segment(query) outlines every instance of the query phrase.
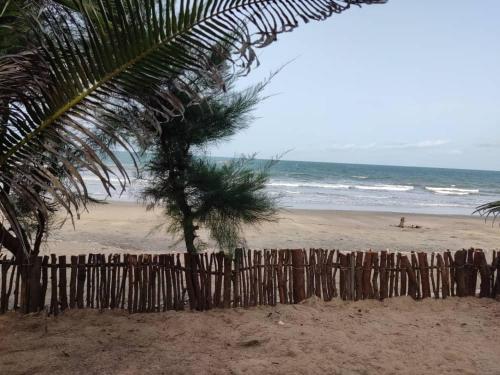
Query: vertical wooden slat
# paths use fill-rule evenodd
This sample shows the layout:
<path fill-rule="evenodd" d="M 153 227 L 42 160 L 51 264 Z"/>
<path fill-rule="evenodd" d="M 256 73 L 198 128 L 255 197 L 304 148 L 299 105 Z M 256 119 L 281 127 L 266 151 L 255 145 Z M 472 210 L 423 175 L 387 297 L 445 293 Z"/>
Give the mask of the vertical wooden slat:
<path fill-rule="evenodd" d="M 117 254 L 115 254 L 110 257 L 109 262 L 109 266 L 111 271 L 110 290 L 110 308 L 113 309 L 116 307 L 116 300 L 117 296 L 116 296 L 117 274 L 117 269 L 116 265 L 117 261 Z"/>
<path fill-rule="evenodd" d="M 427 253 L 423 252 L 419 252 L 418 255 L 418 259 L 420 275 L 421 278 L 422 292 L 421 294 L 422 298 L 427 298 L 431 297 L 430 285 L 429 276 L 429 268 L 427 258 Z"/>
<path fill-rule="evenodd" d="M 45 305 L 47 288 L 48 286 L 48 262 L 49 258 L 48 256 L 44 256 L 42 260 L 41 269 L 42 276 L 41 293 L 39 309 L 40 311 L 44 309 Z"/>
<path fill-rule="evenodd" d="M 467 253 L 466 250 L 460 250 L 455 253 L 455 276 L 457 287 L 456 293 L 458 297 L 466 296 L 467 292 L 466 287 L 466 273 L 465 266 Z"/>
<path fill-rule="evenodd" d="M 20 279 L 22 266 L 18 265 L 17 268 L 15 283 L 14 296 L 14 304 L 13 308 L 17 311 L 19 308 L 18 301 L 20 289 Z"/>
<path fill-rule="evenodd" d="M 87 308 L 91 307 L 91 298 L 92 278 L 92 269 L 93 255 L 91 252 L 88 256 L 88 258 L 86 268 L 87 268 L 86 272 L 87 276 L 86 291 L 86 306 Z"/>
<path fill-rule="evenodd" d="M 401 275 L 401 256 L 399 252 L 396 256 L 395 275 L 394 294 L 395 297 L 399 296 L 400 289 L 399 288 L 399 282 Z"/>
<path fill-rule="evenodd" d="M 297 304 L 306 299 L 305 291 L 304 264 L 305 253 L 301 250 L 292 250 L 292 257 L 293 289 L 293 302 Z"/>
<path fill-rule="evenodd" d="M 467 250 L 467 254 L 465 268 L 466 291 L 465 292 L 467 296 L 473 296 L 475 295 L 477 280 L 477 270 L 474 266 L 474 254 L 475 250 L 472 248 Z"/>
<path fill-rule="evenodd" d="M 51 300 L 49 312 L 55 316 L 57 316 L 59 312 L 58 292 L 57 281 L 57 258 L 55 254 L 51 254 L 51 266 L 50 264 L 51 270 Z"/>
<path fill-rule="evenodd" d="M 18 266 L 14 263 L 13 262 L 10 277 L 9 286 L 7 291 L 6 302 L 7 300 L 6 307 L 8 311 L 9 309 L 9 305 L 11 293 L 13 288 L 14 280 L 19 274 L 17 271 Z"/>
<path fill-rule="evenodd" d="M 438 266 L 439 266 L 441 270 L 442 282 L 442 298 L 444 299 L 450 296 L 450 284 L 449 269 L 446 256 L 444 257 L 440 254 L 438 254 L 437 257 Z"/>
<path fill-rule="evenodd" d="M 8 311 L 7 289 L 7 275 L 10 264 L 6 260 L 2 260 L 1 267 L 0 266 L 1 276 L 1 282 L 0 303 L 0 313 L 4 313 Z"/>
<path fill-rule="evenodd" d="M 489 266 L 488 266 L 484 252 L 479 251 L 474 254 L 475 257 L 474 262 L 478 270 L 479 270 L 481 282 L 480 283 L 480 292 L 479 297 L 483 298 L 484 297 L 490 297 L 491 293 L 491 278 Z"/>
<path fill-rule="evenodd" d="M 388 273 L 389 273 L 389 287 L 388 298 L 392 298 L 394 294 L 394 288 L 396 275 L 395 254 L 396 253 L 391 252 L 388 256 L 388 261 L 390 269 Z"/>
<path fill-rule="evenodd" d="M 36 312 L 40 310 L 41 298 L 41 282 L 40 284 L 41 273 L 42 257 L 35 257 L 31 270 L 29 274 L 29 295 L 28 304 L 29 302 L 28 312 Z"/>
<path fill-rule="evenodd" d="M 78 255 L 77 281 L 77 285 L 76 300 L 78 308 L 84 308 L 84 290 L 86 278 L 86 255 Z"/>
<path fill-rule="evenodd" d="M 419 263 L 417 259 L 417 257 L 414 251 L 412 251 L 411 254 L 411 266 L 416 278 L 416 298 L 419 299 L 421 298 L 421 278 L 420 274 Z"/>
<path fill-rule="evenodd" d="M 134 288 L 133 290 L 134 282 L 134 272 L 133 255 L 130 255 L 126 257 L 126 265 L 128 268 L 128 284 L 127 305 L 127 309 L 129 313 L 133 313 L 133 306 L 134 308 L 133 302 L 134 294 L 133 296 Z"/>
<path fill-rule="evenodd" d="M 67 282 L 67 271 L 66 256 L 59 256 L 59 288 L 60 306 L 62 311 L 68 308 Z"/>
<path fill-rule="evenodd" d="M 372 258 L 372 266 L 374 270 L 372 281 L 372 287 L 373 285 L 372 291 L 373 291 L 371 296 L 369 297 L 372 298 L 379 299 L 380 296 L 377 279 L 378 281 L 379 265 L 379 260 L 378 253 L 374 252 Z"/>
<path fill-rule="evenodd" d="M 432 286 L 432 291 L 434 295 L 434 298 L 439 298 L 439 290 L 438 292 L 439 284 L 439 279 L 437 287 L 436 286 L 435 275 L 434 277 L 435 271 L 435 254 L 433 251 L 431 254 L 431 259 L 430 274 Z"/>
<path fill-rule="evenodd" d="M 380 299 L 382 300 L 388 297 L 387 277 L 387 273 L 386 269 L 387 265 L 387 251 L 381 251 L 380 256 Z"/>
<path fill-rule="evenodd" d="M 365 253 L 363 267 L 363 299 L 367 299 L 371 297 L 372 292 L 370 279 L 371 275 L 371 270 L 372 258 L 373 254 L 370 250 L 370 252 Z"/>
<path fill-rule="evenodd" d="M 125 299 L 127 283 L 128 271 L 128 262 L 129 254 L 124 254 L 123 258 L 123 262 L 120 262 L 120 264 L 119 269 L 120 267 L 122 271 L 121 274 L 121 284 L 118 298 L 120 303 L 120 308 L 124 310 L 125 304 Z"/>
<path fill-rule="evenodd" d="M 71 309 L 75 308 L 76 304 L 76 293 L 77 271 L 77 265 L 78 257 L 76 256 L 71 256 L 70 261 L 71 261 L 70 276 L 70 285 L 69 302 L 69 306 Z"/>

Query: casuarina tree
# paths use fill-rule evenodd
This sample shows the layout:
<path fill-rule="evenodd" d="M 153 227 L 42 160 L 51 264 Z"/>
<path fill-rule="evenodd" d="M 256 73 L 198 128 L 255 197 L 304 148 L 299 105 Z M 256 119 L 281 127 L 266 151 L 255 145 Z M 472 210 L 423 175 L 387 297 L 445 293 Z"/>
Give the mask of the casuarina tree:
<path fill-rule="evenodd" d="M 194 253 L 205 245 L 198 236 L 198 230 L 202 227 L 206 228 L 221 250 L 231 252 L 240 242 L 242 225 L 274 220 L 276 212 L 276 201 L 265 193 L 265 186 L 272 163 L 257 163 L 251 156 L 217 162 L 206 157 L 204 151 L 209 145 L 224 141 L 249 125 L 252 118 L 252 112 L 261 99 L 262 91 L 268 81 L 242 91 L 235 91 L 232 84 L 236 76 L 229 77 L 227 62 L 217 65 L 226 71 L 221 73 L 226 83 L 225 90 L 219 90 L 207 82 L 196 86 L 203 91 L 198 93 L 198 101 L 196 105 L 187 106 L 183 116 L 167 121 L 158 110 L 151 118 L 160 128 L 160 137 L 151 137 L 151 143 L 144 147 L 153 154 L 145 167 L 149 182 L 142 195 L 149 208 L 161 206 L 169 219 L 168 232 L 175 234 L 180 234 L 188 252 Z"/>

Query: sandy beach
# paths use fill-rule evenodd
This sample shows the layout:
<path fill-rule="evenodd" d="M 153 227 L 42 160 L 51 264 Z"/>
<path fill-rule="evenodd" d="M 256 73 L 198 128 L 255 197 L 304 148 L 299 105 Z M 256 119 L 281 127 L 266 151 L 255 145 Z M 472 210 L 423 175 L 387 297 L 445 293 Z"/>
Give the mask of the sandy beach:
<path fill-rule="evenodd" d="M 499 334 L 500 303 L 488 298 L 460 298 L 413 300 L 409 297 L 351 302 L 336 299 L 326 303 L 314 297 L 296 305 L 261 306 L 247 309 L 216 309 L 205 312 L 186 311 L 145 314 L 132 314 L 119 310 L 69 310 L 54 318 L 43 313 L 24 315 L 10 312 L 0 316 L 0 374 L 255 374 L 500 374 L 500 346 L 496 344 Z M 290 248 L 319 247 L 346 250 L 438 250 L 474 247 L 487 250 L 498 249 L 500 242 L 500 229 L 479 217 L 424 215 L 374 212 L 290 210 L 281 212 L 279 222 L 246 229 L 245 234 L 247 248 Z M 77 221 L 75 230 L 70 223 L 53 232 L 42 252 L 71 255 L 89 253 L 154 253 L 182 250 L 182 246 L 163 230 L 151 231 L 166 220 L 160 211 L 147 212 L 140 204 L 112 203 L 94 207 Z M 397 228 L 401 216 L 405 216 L 407 225 L 421 228 Z"/>
<path fill-rule="evenodd" d="M 285 305 L 244 309 L 215 310 L 207 312 L 175 312 L 130 315 L 126 312 L 86 310 L 68 312 L 57 318 L 38 316 L 26 316 L 10 313 L 0 317 L 0 373 L 7 374 L 287 374 L 500 374 L 498 337 L 499 333 L 500 304 L 494 300 L 473 298 L 414 301 L 407 296 L 382 302 L 371 300 L 352 303 L 337 300 L 326 303 L 312 298 L 301 305 Z"/>
<path fill-rule="evenodd" d="M 278 222 L 245 229 L 246 247 L 251 249 L 264 248 L 307 248 L 311 247 L 347 250 L 381 250 L 388 249 L 401 251 L 420 250 L 428 251 L 451 250 L 474 247 L 489 250 L 500 248 L 500 228 L 478 216 L 467 216 L 408 214 L 377 212 L 299 210 L 280 211 Z M 98 253 L 152 253 L 182 250 L 182 243 L 166 233 L 165 227 L 156 228 L 168 221 L 160 210 L 147 212 L 143 206 L 132 203 L 113 202 L 113 203 L 91 207 L 90 212 L 82 214 L 80 220 L 75 221 L 75 229 L 69 221 L 60 229 L 53 232 L 44 247 L 43 254 L 53 253 L 71 255 L 93 252 Z M 422 228 L 397 228 L 401 216 L 405 216 L 407 225 L 416 225 Z M 201 232 L 202 238 L 212 246 L 205 233 Z"/>

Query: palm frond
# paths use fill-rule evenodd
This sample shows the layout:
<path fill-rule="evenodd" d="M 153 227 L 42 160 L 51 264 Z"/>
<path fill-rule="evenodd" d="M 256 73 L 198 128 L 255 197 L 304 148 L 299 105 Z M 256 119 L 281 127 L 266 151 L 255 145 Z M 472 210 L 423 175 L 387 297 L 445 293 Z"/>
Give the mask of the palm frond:
<path fill-rule="evenodd" d="M 100 144 L 92 129 L 102 128 L 103 113 L 110 117 L 133 101 L 136 93 L 165 85 L 176 76 L 176 86 L 190 95 L 196 95 L 190 89 L 193 76 L 207 74 L 211 71 L 208 56 L 215 45 L 224 47 L 222 52 L 238 51 L 231 61 L 240 69 L 248 71 L 256 62 L 254 48 L 264 47 L 276 40 L 278 34 L 296 29 L 300 22 L 319 21 L 349 9 L 353 5 L 384 3 L 386 0 L 205 0 L 182 1 L 166 0 L 101 0 L 88 7 L 88 0 L 68 0 L 71 6 L 48 6 L 39 18 L 32 17 L 32 26 L 37 40 L 33 52 L 37 61 L 36 65 L 26 63 L 24 58 L 18 61 L 18 56 L 11 56 L 0 61 L 0 82 L 8 82 L 13 75 L 18 77 L 7 92 L 0 92 L 0 114 L 2 118 L 0 137 L 0 188 L 9 190 L 33 203 L 33 208 L 45 212 L 44 201 L 36 197 L 35 190 L 46 191 L 70 212 L 84 205 L 87 198 L 79 169 L 86 168 L 98 177 L 108 192 L 116 188 L 112 182 L 112 176 L 118 177 L 120 188 L 124 188 L 127 178 L 125 170 L 106 145 Z M 182 103 L 173 95 L 164 92 L 159 98 L 164 112 L 173 116 L 183 112 Z M 68 182 L 60 183 L 53 171 L 61 166 Z M 101 153 L 115 161 L 115 171 L 102 162 Z M 96 151 L 89 147 L 88 139 L 101 148 Z M 2 212 L 8 216 L 10 211 L 2 205 Z"/>
<path fill-rule="evenodd" d="M 497 218 L 500 214 L 500 201 L 495 201 L 488 203 L 484 204 L 477 207 L 473 214 L 478 213 L 482 216 L 484 216 L 486 220 L 487 219 L 491 217 L 493 218 L 493 222 L 495 222 Z"/>

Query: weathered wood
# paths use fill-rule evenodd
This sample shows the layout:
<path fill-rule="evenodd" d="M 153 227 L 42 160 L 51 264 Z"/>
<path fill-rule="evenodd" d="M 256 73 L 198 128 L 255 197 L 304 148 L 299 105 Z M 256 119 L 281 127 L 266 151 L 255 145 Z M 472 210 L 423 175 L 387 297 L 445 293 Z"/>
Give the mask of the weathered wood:
<path fill-rule="evenodd" d="M 279 300 L 281 304 L 285 303 L 285 288 L 284 284 L 283 265 L 284 253 L 281 249 L 278 253 L 277 275 L 278 288 Z"/>
<path fill-rule="evenodd" d="M 340 296 L 342 300 L 347 300 L 347 280 L 348 258 L 346 254 L 340 252 L 339 257 L 340 269 L 339 282 L 339 286 Z"/>
<path fill-rule="evenodd" d="M 421 298 L 421 280 L 419 264 L 416 254 L 412 250 L 411 255 L 411 266 L 414 273 L 416 277 L 416 298 L 419 299 Z"/>
<path fill-rule="evenodd" d="M 434 298 L 439 298 L 439 289 L 438 291 L 439 285 L 439 268 L 437 268 L 438 272 L 437 274 L 438 282 L 437 289 L 436 287 L 436 283 L 434 273 L 435 254 L 433 251 L 431 254 L 431 263 L 430 274 L 432 287 L 432 291 L 434 295 Z"/>
<path fill-rule="evenodd" d="M 231 289 L 232 269 L 231 271 L 232 265 L 232 261 L 230 257 L 226 255 L 223 259 L 224 269 L 224 278 L 223 283 L 224 287 L 223 294 L 223 307 L 228 309 L 231 305 Z"/>
<path fill-rule="evenodd" d="M 57 316 L 59 312 L 58 296 L 57 277 L 57 258 L 55 254 L 51 254 L 51 266 L 50 264 L 51 270 L 51 301 L 50 306 L 49 313 L 55 315 L 53 316 Z"/>
<path fill-rule="evenodd" d="M 86 291 L 86 307 L 88 308 L 92 306 L 92 285 L 93 287 L 92 278 L 92 274 L 93 266 L 92 268 L 93 260 L 93 255 L 91 252 L 88 256 L 87 267 L 86 272 L 87 276 Z"/>
<path fill-rule="evenodd" d="M 421 280 L 422 290 L 421 297 L 423 298 L 427 298 L 431 297 L 431 294 L 429 278 L 429 267 L 427 259 L 427 254 L 423 252 L 419 252 L 418 255 L 418 261 Z"/>
<path fill-rule="evenodd" d="M 291 250 L 292 257 L 293 289 L 293 300 L 295 304 L 299 303 L 306 299 L 305 284 L 305 274 L 304 263 L 305 255 L 303 250 Z"/>
<path fill-rule="evenodd" d="M 388 291 L 387 274 L 386 269 L 388 261 L 387 256 L 387 251 L 381 251 L 380 256 L 380 299 L 382 300 L 388 297 Z"/>
<path fill-rule="evenodd" d="M 61 311 L 63 311 L 68 308 L 67 284 L 66 265 L 66 256 L 60 256 L 58 257 L 59 261 L 59 291 L 60 305 Z"/>
<path fill-rule="evenodd" d="M 360 251 L 359 250 L 356 254 L 356 275 L 355 279 L 356 287 L 356 291 L 355 300 L 359 300 L 363 298 L 363 257 L 364 253 Z"/>
<path fill-rule="evenodd" d="M 69 303 L 69 307 L 72 309 L 76 307 L 76 293 L 77 271 L 77 267 L 78 257 L 76 256 L 71 256 L 70 261 L 71 261 L 70 278 L 70 284 Z"/>
<path fill-rule="evenodd" d="M 407 294 L 407 271 L 406 269 L 407 265 L 405 261 L 404 262 L 403 257 L 401 253 L 397 253 L 400 261 L 401 271 L 401 283 L 400 296 L 406 296 Z"/>
<path fill-rule="evenodd" d="M 41 273 L 42 257 L 35 257 L 29 275 L 29 291 L 28 304 L 29 302 L 28 312 L 36 312 L 40 310 L 40 304 L 44 304 L 41 300 L 41 285 L 40 281 Z"/>
<path fill-rule="evenodd" d="M 133 310 L 134 306 L 133 302 L 134 294 L 133 296 L 134 290 L 134 261 L 133 263 L 134 255 L 130 255 L 125 259 L 127 259 L 128 275 L 129 275 L 128 280 L 128 287 L 127 308 L 128 312 L 131 313 L 135 310 Z"/>
<path fill-rule="evenodd" d="M 14 296 L 14 305 L 13 307 L 16 312 L 19 308 L 18 302 L 20 289 L 20 279 L 22 266 L 17 266 L 16 279 L 15 283 Z"/>
<path fill-rule="evenodd" d="M 406 270 L 408 278 L 408 293 L 412 298 L 416 299 L 418 298 L 417 289 L 418 289 L 417 284 L 417 279 L 413 268 L 409 261 L 407 256 L 405 255 L 406 256 L 402 256 L 402 264 Z"/>
<path fill-rule="evenodd" d="M 457 296 L 462 297 L 467 295 L 466 282 L 466 273 L 465 266 L 467 253 L 466 250 L 462 250 L 455 253 L 455 264 L 456 268 L 455 273 L 455 277 L 457 285 L 457 293 L 456 291 Z"/>
<path fill-rule="evenodd" d="M 330 250 L 327 257 L 326 264 L 326 277 L 328 296 L 329 300 L 333 299 L 335 297 L 335 293 L 333 275 L 333 259 L 335 252 L 335 250 Z"/>
<path fill-rule="evenodd" d="M 10 268 L 10 264 L 7 262 L 3 262 L 5 263 L 2 263 L 0 268 L 1 274 L 1 282 L 0 303 L 0 313 L 4 313 L 8 311 L 7 287 L 7 279 L 8 269 Z"/>
<path fill-rule="evenodd" d="M 116 265 L 117 261 L 117 254 L 114 254 L 110 260 L 110 263 L 109 268 L 111 269 L 110 292 L 110 308 L 113 309 L 116 307 L 117 301 L 116 291 L 117 283 L 117 269 Z"/>
<path fill-rule="evenodd" d="M 370 280 L 372 267 L 372 262 L 373 254 L 371 251 L 365 253 L 363 267 L 363 299 L 366 299 L 371 298 L 373 292 Z"/>
<path fill-rule="evenodd" d="M 394 253 L 390 253 L 389 255 L 388 253 L 388 262 L 390 270 L 389 273 L 389 288 L 388 297 L 392 299 L 394 292 L 394 287 L 396 274 L 395 263 L 395 255 Z"/>
<path fill-rule="evenodd" d="M 77 281 L 77 288 L 76 297 L 77 307 L 80 308 L 84 308 L 84 289 L 86 277 L 86 256 L 81 254 L 78 258 Z"/>
<path fill-rule="evenodd" d="M 12 264 L 12 268 L 10 276 L 9 286 L 7 291 L 6 302 L 7 300 L 6 306 L 8 310 L 10 299 L 11 293 L 13 288 L 14 278 L 19 276 L 19 272 L 17 272 L 17 266 L 14 262 L 14 264 Z M 15 305 L 14 308 L 15 310 Z"/>
<path fill-rule="evenodd" d="M 455 290 L 456 290 L 455 286 L 456 282 L 456 270 L 455 263 L 450 251 L 446 251 L 444 255 L 445 264 L 449 272 L 448 271 L 449 277 L 450 293 L 451 297 L 456 295 Z"/>
<path fill-rule="evenodd" d="M 401 275 L 401 256 L 399 252 L 396 257 L 395 276 L 394 292 L 394 296 L 399 296 L 400 289 L 399 288 L 399 282 Z"/>
<path fill-rule="evenodd" d="M 46 294 L 48 285 L 48 264 L 49 258 L 48 256 L 44 256 L 42 260 L 41 267 L 42 280 L 41 289 L 41 295 L 40 300 L 39 311 L 42 311 L 45 307 Z"/>
<path fill-rule="evenodd" d="M 480 292 L 479 297 L 483 298 L 484 297 L 491 297 L 491 272 L 486 259 L 484 252 L 480 251 L 475 253 L 474 257 L 474 263 L 478 270 L 479 270 L 481 282 L 480 283 Z"/>
<path fill-rule="evenodd" d="M 371 298 L 379 299 L 380 298 L 380 294 L 378 284 L 379 264 L 379 260 L 378 253 L 374 252 L 372 258 L 372 267 L 374 271 L 373 273 L 372 282 L 372 293 L 370 297 Z"/>
<path fill-rule="evenodd" d="M 472 248 L 467 251 L 467 258 L 465 266 L 466 288 L 466 294 L 469 296 L 474 296 L 476 291 L 477 277 L 477 268 L 474 267 L 474 254 L 475 250 Z"/>

